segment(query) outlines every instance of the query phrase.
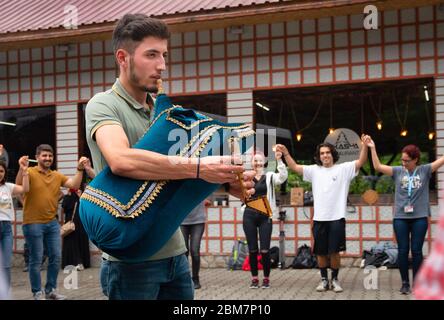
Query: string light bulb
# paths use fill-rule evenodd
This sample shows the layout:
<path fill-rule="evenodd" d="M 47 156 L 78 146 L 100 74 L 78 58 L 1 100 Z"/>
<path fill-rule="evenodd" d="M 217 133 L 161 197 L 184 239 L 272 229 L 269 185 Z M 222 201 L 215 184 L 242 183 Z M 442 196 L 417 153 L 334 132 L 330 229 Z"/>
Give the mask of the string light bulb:
<path fill-rule="evenodd" d="M 402 137 L 406 137 L 408 135 L 408 131 L 406 129 L 402 129 L 400 133 L 400 134 Z"/>
<path fill-rule="evenodd" d="M 428 92 L 428 90 L 427 86 L 424 86 L 424 93 L 426 101 L 429 101 L 430 100 Z"/>
<path fill-rule="evenodd" d="M 298 132 L 296 135 L 296 139 L 298 142 L 301 141 L 302 137 L 302 133 Z"/>
<path fill-rule="evenodd" d="M 428 134 L 428 138 L 429 140 L 433 140 L 435 136 L 435 132 L 433 131 L 429 131 Z"/>
<path fill-rule="evenodd" d="M 329 134 L 332 134 L 335 130 L 335 129 L 331 127 L 330 129 L 329 127 Z"/>
<path fill-rule="evenodd" d="M 378 130 L 382 130 L 382 126 L 383 122 L 380 120 L 379 119 L 376 123 L 377 128 Z"/>

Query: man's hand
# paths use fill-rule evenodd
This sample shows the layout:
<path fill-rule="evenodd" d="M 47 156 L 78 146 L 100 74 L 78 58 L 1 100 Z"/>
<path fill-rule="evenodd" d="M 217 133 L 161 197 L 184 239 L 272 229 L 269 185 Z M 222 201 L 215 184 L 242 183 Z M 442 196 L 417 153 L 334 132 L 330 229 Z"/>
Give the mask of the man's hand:
<path fill-rule="evenodd" d="M 361 141 L 364 146 L 368 146 L 368 142 L 372 139 L 371 138 L 369 135 L 363 134 L 361 136 Z"/>
<path fill-rule="evenodd" d="M 29 156 L 22 156 L 19 160 L 18 162 L 21 170 L 24 172 L 26 172 L 28 168 L 29 165 L 28 158 L 29 160 Z"/>
<path fill-rule="evenodd" d="M 247 171 L 243 173 L 243 179 L 242 183 L 247 195 L 247 198 L 251 197 L 255 192 L 253 179 L 255 175 L 255 171 Z M 234 182 L 230 183 L 229 193 L 233 196 L 238 198 L 244 201 L 240 182 L 237 180 Z"/>
<path fill-rule="evenodd" d="M 83 165 L 84 169 L 88 169 L 86 170 L 91 169 L 92 171 L 92 167 L 91 162 L 89 158 L 86 158 L 86 161 L 83 162 Z"/>
<path fill-rule="evenodd" d="M 82 156 L 78 161 L 78 168 L 79 170 L 83 170 L 85 167 L 85 163 L 90 160 L 86 157 Z"/>
<path fill-rule="evenodd" d="M 367 145 L 367 147 L 372 148 L 376 147 L 375 146 L 375 144 L 371 137 L 367 135 L 363 140 L 363 143 Z"/>
<path fill-rule="evenodd" d="M 199 178 L 211 183 L 221 184 L 228 183 L 233 183 L 237 181 L 237 174 L 245 171 L 243 165 L 235 165 L 231 163 L 239 163 L 237 157 L 227 156 L 208 156 L 200 159 L 199 172 Z"/>

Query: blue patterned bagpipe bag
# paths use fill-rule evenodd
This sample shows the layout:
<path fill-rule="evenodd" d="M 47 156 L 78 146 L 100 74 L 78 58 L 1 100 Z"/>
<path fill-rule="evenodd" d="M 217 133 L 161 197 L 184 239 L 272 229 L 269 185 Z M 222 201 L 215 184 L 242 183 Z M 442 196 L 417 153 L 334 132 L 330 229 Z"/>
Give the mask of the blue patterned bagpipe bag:
<path fill-rule="evenodd" d="M 162 248 L 178 228 L 190 211 L 221 186 L 198 179 L 142 181 L 114 175 L 108 166 L 93 179 L 81 197 L 79 215 L 90 240 L 100 249 L 118 259 L 137 262 L 145 260 Z M 145 135 L 132 147 L 171 155 L 171 150 L 177 150 L 173 154 L 185 157 L 201 157 L 215 155 L 230 155 L 229 143 L 233 140 L 239 143 L 239 149 L 242 154 L 252 146 L 254 132 L 246 125 L 222 123 L 192 110 L 173 105 L 165 94 L 159 94 L 155 102 L 153 120 Z M 180 132 L 180 138 L 174 137 L 175 132 Z"/>

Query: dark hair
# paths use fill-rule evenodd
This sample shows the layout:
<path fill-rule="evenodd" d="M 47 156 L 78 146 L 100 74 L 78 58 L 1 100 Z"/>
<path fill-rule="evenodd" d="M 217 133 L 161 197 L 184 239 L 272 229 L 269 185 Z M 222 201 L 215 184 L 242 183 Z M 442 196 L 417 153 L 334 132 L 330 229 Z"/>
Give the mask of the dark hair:
<path fill-rule="evenodd" d="M 130 53 L 133 53 L 138 44 L 145 38 L 150 36 L 161 39 L 169 39 L 170 33 L 166 24 L 161 20 L 149 17 L 143 14 L 125 14 L 117 23 L 113 32 L 112 41 L 114 55 L 118 49 L 122 48 L 126 50 Z"/>
<path fill-rule="evenodd" d="M 53 148 L 48 144 L 42 144 L 38 146 L 37 145 L 36 151 L 36 155 L 38 155 L 42 152 L 44 151 L 51 152 L 53 155 L 54 153 Z"/>
<path fill-rule="evenodd" d="M 4 161 L 0 161 L 0 166 L 4 168 L 5 173 L 3 179 L 0 181 L 0 185 L 2 185 L 6 183 L 7 175 L 8 171 L 7 173 L 7 167 L 5 162 Z"/>
<path fill-rule="evenodd" d="M 320 159 L 320 149 L 323 147 L 328 147 L 332 155 L 333 159 L 333 163 L 336 163 L 339 159 L 339 155 L 336 149 L 332 144 L 328 143 L 322 143 L 317 146 L 314 158 L 316 164 L 322 166 L 322 163 Z"/>
<path fill-rule="evenodd" d="M 417 164 L 418 166 L 420 159 L 420 150 L 418 146 L 411 144 L 406 146 L 402 149 L 402 153 L 406 153 L 412 160 L 414 159 L 418 159 Z"/>

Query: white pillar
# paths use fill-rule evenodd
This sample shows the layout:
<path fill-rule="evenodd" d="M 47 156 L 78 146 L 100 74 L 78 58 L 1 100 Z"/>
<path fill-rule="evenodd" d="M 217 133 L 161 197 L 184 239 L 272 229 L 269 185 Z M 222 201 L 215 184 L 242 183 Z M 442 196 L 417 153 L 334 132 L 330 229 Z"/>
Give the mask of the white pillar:
<path fill-rule="evenodd" d="M 56 144 L 57 166 L 58 171 L 68 176 L 72 176 L 76 173 L 78 154 L 78 108 L 77 104 L 65 104 L 56 106 Z"/>
<path fill-rule="evenodd" d="M 436 77 L 435 80 L 435 96 L 436 130 L 436 157 L 440 157 L 444 155 L 444 77 Z M 438 191 L 438 195 L 437 195 L 439 207 L 439 212 L 443 212 L 444 206 L 444 201 L 442 198 L 442 193 L 444 189 L 444 167 L 442 167 L 437 171 Z"/>
<path fill-rule="evenodd" d="M 253 120 L 253 92 L 250 90 L 243 90 L 241 91 L 233 91 L 227 92 L 227 115 L 228 123 L 242 123 L 249 124 L 252 128 Z M 230 195 L 229 198 L 229 203 L 230 207 L 240 207 L 241 203 L 238 199 Z"/>
<path fill-rule="evenodd" d="M 229 123 L 247 123 L 252 125 L 253 121 L 253 91 L 232 91 L 227 93 L 227 118 Z"/>

